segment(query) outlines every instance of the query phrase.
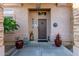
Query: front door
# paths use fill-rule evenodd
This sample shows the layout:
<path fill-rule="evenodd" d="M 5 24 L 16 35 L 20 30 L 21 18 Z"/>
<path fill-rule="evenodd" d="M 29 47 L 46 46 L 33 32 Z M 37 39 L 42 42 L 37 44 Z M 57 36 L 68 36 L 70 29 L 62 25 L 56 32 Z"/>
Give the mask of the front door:
<path fill-rule="evenodd" d="M 47 24 L 46 19 L 38 19 L 38 39 L 46 39 L 47 34 L 46 36 L 47 33 L 47 29 L 46 31 L 47 27 L 46 29 Z"/>

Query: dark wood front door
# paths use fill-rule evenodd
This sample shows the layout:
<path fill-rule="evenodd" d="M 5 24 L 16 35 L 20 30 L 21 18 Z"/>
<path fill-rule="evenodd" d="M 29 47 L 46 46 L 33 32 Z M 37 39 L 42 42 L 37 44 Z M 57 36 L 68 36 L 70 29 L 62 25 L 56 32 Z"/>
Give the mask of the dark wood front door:
<path fill-rule="evenodd" d="M 46 31 L 47 27 L 46 29 L 47 24 L 46 19 L 38 19 L 38 39 L 46 39 L 47 34 L 46 36 L 47 33 L 47 29 Z"/>

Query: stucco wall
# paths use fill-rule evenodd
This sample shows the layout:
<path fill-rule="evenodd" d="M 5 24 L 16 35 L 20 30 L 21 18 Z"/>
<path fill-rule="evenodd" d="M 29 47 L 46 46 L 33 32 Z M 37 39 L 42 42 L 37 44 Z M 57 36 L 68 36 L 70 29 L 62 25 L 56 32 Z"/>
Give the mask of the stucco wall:
<path fill-rule="evenodd" d="M 54 41 L 55 38 L 57 33 L 60 33 L 61 37 L 62 40 L 65 41 L 72 41 L 73 40 L 73 36 L 72 29 L 73 31 L 72 26 L 72 21 L 73 21 L 71 17 L 72 17 L 72 12 L 71 7 L 67 6 L 69 7 L 65 6 L 62 6 L 64 7 L 60 6 L 56 7 L 55 5 L 51 4 L 41 4 L 41 8 L 50 8 L 51 9 L 50 13 L 50 17 L 51 23 L 50 21 L 51 25 L 51 31 L 50 38 L 51 36 L 51 41 Z M 29 29 L 28 24 L 30 26 L 28 23 L 29 17 L 29 13 L 28 9 L 31 8 L 36 8 L 36 4 L 25 4 L 21 7 L 13 7 L 15 11 L 16 19 L 17 23 L 20 25 L 20 29 L 16 32 L 17 34 L 16 35 L 20 34 L 19 35 L 21 36 L 22 40 L 24 36 L 28 38 L 29 38 L 29 31 L 28 27 Z M 55 28 L 54 26 L 53 28 L 53 24 L 54 22 L 58 23 L 58 27 Z"/>
<path fill-rule="evenodd" d="M 58 32 L 61 36 L 62 41 L 69 41 L 73 40 L 71 36 L 72 34 L 72 26 L 73 24 L 72 23 L 73 19 L 71 19 L 72 14 L 71 16 L 72 9 L 71 11 L 69 8 L 65 7 L 54 7 L 56 8 L 52 8 L 51 11 L 51 40 L 53 41 L 55 38 Z M 54 26 L 53 28 L 53 23 L 55 23 L 55 21 L 58 25 L 59 26 L 55 28 Z"/>
<path fill-rule="evenodd" d="M 16 34 L 17 37 L 19 35 L 21 38 L 22 40 L 23 38 L 21 37 L 26 37 L 27 36 L 28 38 L 28 9 L 20 8 L 16 8 L 14 9 L 15 11 L 16 18 L 15 16 L 16 20 L 16 21 L 20 26 L 20 27 Z"/>

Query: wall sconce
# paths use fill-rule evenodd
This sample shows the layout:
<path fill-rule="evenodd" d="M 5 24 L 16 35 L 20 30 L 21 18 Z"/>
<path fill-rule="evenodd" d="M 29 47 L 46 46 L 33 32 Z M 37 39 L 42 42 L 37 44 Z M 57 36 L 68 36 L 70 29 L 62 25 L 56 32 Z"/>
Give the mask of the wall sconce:
<path fill-rule="evenodd" d="M 53 26 L 56 27 L 59 25 L 56 23 L 54 23 Z"/>

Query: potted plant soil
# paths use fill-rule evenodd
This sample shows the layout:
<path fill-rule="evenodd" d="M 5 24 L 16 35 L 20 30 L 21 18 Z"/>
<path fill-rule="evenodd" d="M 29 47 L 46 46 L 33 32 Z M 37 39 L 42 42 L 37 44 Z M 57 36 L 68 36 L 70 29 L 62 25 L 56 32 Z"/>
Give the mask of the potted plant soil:
<path fill-rule="evenodd" d="M 62 45 L 62 40 L 60 39 L 60 35 L 58 34 L 56 35 L 55 44 L 58 48 L 59 47 Z"/>

